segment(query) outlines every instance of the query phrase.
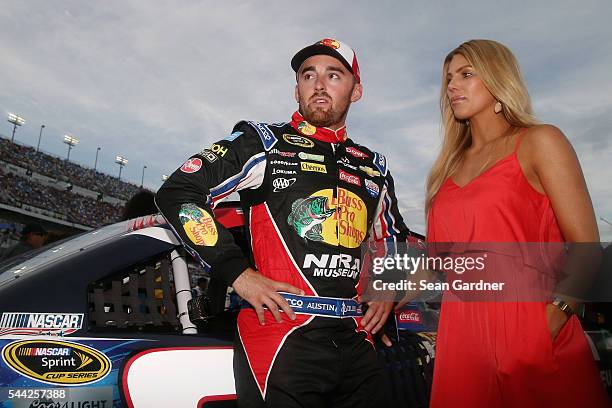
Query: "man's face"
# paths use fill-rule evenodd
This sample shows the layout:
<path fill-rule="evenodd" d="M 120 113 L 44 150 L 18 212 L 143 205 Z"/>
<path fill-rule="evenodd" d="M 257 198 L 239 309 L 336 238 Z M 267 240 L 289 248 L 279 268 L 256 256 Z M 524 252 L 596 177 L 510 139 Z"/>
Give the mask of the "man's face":
<path fill-rule="evenodd" d="M 27 235 L 26 241 L 34 248 L 38 248 L 42 247 L 45 243 L 46 238 L 46 234 L 35 232 L 37 233 L 31 233 Z"/>
<path fill-rule="evenodd" d="M 351 103 L 359 100 L 363 94 L 361 84 L 357 84 L 353 75 L 338 59 L 325 55 L 315 55 L 305 60 L 298 71 L 297 76 L 297 84 L 295 90 L 295 98 L 299 105 L 299 110 L 305 120 L 317 127 L 327 127 L 335 130 L 343 126 Z"/>

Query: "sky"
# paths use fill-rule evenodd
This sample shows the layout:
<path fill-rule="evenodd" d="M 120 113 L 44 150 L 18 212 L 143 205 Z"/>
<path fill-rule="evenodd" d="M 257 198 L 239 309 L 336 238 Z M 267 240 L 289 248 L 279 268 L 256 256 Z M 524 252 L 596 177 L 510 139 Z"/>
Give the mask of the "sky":
<path fill-rule="evenodd" d="M 507 45 L 519 60 L 539 120 L 558 126 L 571 141 L 579 157 L 596 212 L 602 240 L 612 241 L 612 226 L 599 218 L 612 222 L 612 85 L 612 4 L 609 0 L 557 1 L 369 1 L 142 1 L 6 1 L 0 9 L 0 114 L 17 113 L 27 120 L 16 132 L 16 141 L 36 147 L 41 124 L 45 125 L 42 135 L 41 150 L 65 158 L 68 147 L 61 142 L 65 133 L 81 140 L 69 155 L 71 160 L 93 168 L 97 147 L 101 147 L 97 168 L 116 176 L 119 170 L 113 159 L 118 153 L 129 159 L 121 177 L 139 185 L 145 165 L 144 185 L 154 190 L 161 185 L 161 176 L 175 170 L 187 157 L 227 135 L 235 123 L 244 119 L 266 122 L 287 121 L 296 107 L 293 95 L 295 80 L 289 62 L 296 50 L 329 36 L 350 44 L 357 52 L 364 88 L 364 98 L 352 106 L 347 124 L 352 139 L 386 155 L 395 179 L 400 208 L 410 229 L 424 233 L 424 182 L 441 142 L 438 102 L 442 59 L 461 42 L 475 38 L 494 39 Z M 0 125 L 0 133 L 10 138 L 12 126 L 4 120 Z"/>

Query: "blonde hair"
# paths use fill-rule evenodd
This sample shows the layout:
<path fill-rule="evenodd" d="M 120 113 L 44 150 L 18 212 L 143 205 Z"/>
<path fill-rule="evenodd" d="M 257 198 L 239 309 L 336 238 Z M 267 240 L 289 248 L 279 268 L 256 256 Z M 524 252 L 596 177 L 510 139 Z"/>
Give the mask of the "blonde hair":
<path fill-rule="evenodd" d="M 511 51 L 501 43 L 489 40 L 476 39 L 465 42 L 448 54 L 445 59 L 443 64 L 440 99 L 441 119 L 444 135 L 441 150 L 431 169 L 427 179 L 425 211 L 427 213 L 435 196 L 444 181 L 456 171 L 463 158 L 465 151 L 471 144 L 472 138 L 470 128 L 467 122 L 456 119 L 454 115 L 446 93 L 447 89 L 446 71 L 450 62 L 455 55 L 459 54 L 463 56 L 474 69 L 486 87 L 496 100 L 502 103 L 502 113 L 510 125 L 516 127 L 530 127 L 538 123 L 534 116 L 529 95 L 517 61 Z"/>

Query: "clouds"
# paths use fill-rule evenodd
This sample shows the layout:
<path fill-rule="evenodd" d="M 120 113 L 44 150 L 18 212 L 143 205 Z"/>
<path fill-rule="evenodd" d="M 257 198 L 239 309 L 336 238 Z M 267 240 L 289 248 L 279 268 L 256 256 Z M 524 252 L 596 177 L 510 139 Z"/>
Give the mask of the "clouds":
<path fill-rule="evenodd" d="M 520 60 L 539 117 L 564 129 L 580 156 L 598 215 L 612 219 L 612 188 L 604 175 L 610 166 L 610 132 L 612 104 L 612 81 L 608 80 L 612 61 L 611 29 L 607 20 L 612 7 L 608 1 L 587 1 L 578 8 L 571 1 L 521 2 L 429 2 L 371 1 L 337 2 L 236 1 L 223 3 L 206 1 L 154 2 L 141 0 L 96 2 L 11 2 L 0 9 L 0 68 L 4 79 L 0 92 L 0 109 L 21 113 L 28 122 L 17 132 L 17 140 L 36 145 L 40 123 L 46 124 L 41 148 L 59 156 L 66 154 L 60 138 L 65 133 L 75 134 L 81 141 L 70 157 L 91 167 L 97 146 L 102 146 L 100 168 L 114 175 L 118 171 L 111 159 L 120 152 L 131 160 L 122 175 L 139 183 L 142 166 L 147 165 L 145 183 L 154 188 L 161 183 L 159 176 L 171 172 L 190 154 L 224 136 L 238 120 L 285 121 L 296 106 L 293 97 L 294 77 L 288 63 L 294 51 L 325 36 L 335 36 L 357 48 L 365 89 L 364 99 L 353 107 L 348 121 L 351 137 L 388 155 L 397 178 L 398 193 L 407 222 L 423 233 L 423 182 L 439 145 L 438 99 L 441 62 L 448 51 L 469 38 L 492 38 L 508 44 Z M 602 222 L 602 234 L 612 240 L 612 228 Z M 10 135 L 8 123 L 0 132 Z"/>

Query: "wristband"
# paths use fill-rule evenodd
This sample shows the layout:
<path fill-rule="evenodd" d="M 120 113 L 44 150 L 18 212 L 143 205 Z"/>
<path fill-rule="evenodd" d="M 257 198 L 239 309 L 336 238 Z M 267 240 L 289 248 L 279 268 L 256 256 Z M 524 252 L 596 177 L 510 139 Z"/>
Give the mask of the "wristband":
<path fill-rule="evenodd" d="M 574 313 L 572 309 L 562 298 L 556 297 L 552 299 L 552 304 L 558 308 L 566 314 L 568 318 L 572 316 Z"/>

